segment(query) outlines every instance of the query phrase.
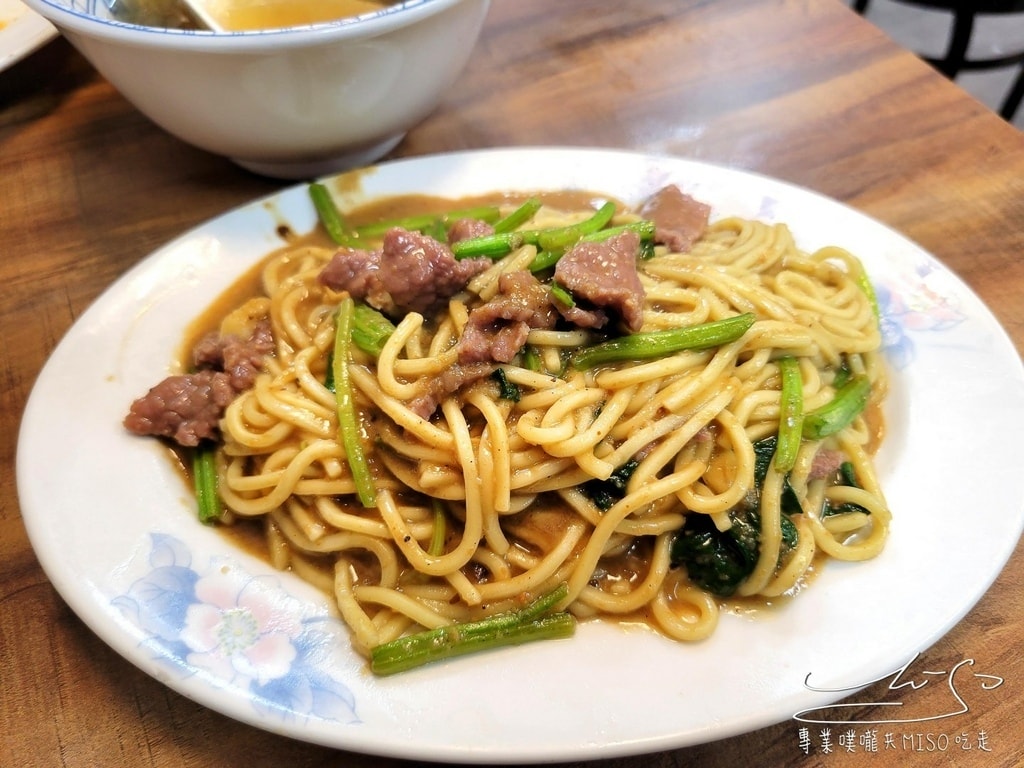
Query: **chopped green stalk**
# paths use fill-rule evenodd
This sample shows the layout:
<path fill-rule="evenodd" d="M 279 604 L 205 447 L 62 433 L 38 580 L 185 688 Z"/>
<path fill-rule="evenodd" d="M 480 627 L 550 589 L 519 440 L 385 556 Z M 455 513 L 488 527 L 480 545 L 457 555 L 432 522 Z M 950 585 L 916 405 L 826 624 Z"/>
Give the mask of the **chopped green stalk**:
<path fill-rule="evenodd" d="M 876 321 L 880 320 L 881 314 L 875 290 L 866 273 L 862 271 L 858 277 L 858 285 L 868 298 L 870 304 Z"/>
<path fill-rule="evenodd" d="M 653 240 L 655 232 L 655 226 L 653 221 L 645 220 L 642 220 L 631 223 L 605 228 L 593 233 L 583 236 L 580 240 L 588 242 L 600 242 L 628 231 L 636 232 L 640 237 L 642 241 Z"/>
<path fill-rule="evenodd" d="M 858 375 L 851 378 L 836 390 L 835 395 L 831 401 L 805 415 L 802 430 L 803 437 L 812 440 L 818 440 L 838 432 L 850 424 L 864 410 L 870 395 L 870 383 L 865 376 Z"/>
<path fill-rule="evenodd" d="M 454 210 L 437 214 L 426 214 L 389 220 L 366 225 L 357 228 L 356 233 L 363 238 L 374 238 L 379 237 L 386 233 L 389 229 L 397 227 L 412 231 L 422 231 L 432 228 L 439 222 L 446 226 L 458 220 L 467 218 L 483 220 L 492 223 L 500 218 L 500 210 L 494 206 L 478 206 L 473 208 Z"/>
<path fill-rule="evenodd" d="M 500 614 L 476 621 L 449 625 L 403 637 L 374 647 L 371 651 L 370 669 L 377 674 L 386 675 L 405 671 L 431 662 L 484 650 L 538 640 L 571 636 L 575 630 L 575 619 L 565 611 L 547 615 L 568 593 L 567 585 L 563 584 L 554 590 L 538 598 L 520 610 Z"/>
<path fill-rule="evenodd" d="M 554 266 L 563 254 L 558 252 L 546 251 L 539 251 L 527 268 L 532 272 L 539 272 Z"/>
<path fill-rule="evenodd" d="M 352 246 L 358 241 L 334 203 L 329 191 L 322 183 L 314 182 L 309 185 L 308 191 L 321 223 L 331 238 L 337 245 Z"/>
<path fill-rule="evenodd" d="M 694 326 L 644 333 L 639 333 L 610 340 L 574 352 L 570 360 L 571 365 L 577 369 L 587 369 L 601 364 L 626 360 L 643 360 L 660 358 L 679 351 L 703 349 L 730 343 L 740 338 L 753 324 L 756 318 L 752 312 Z"/>
<path fill-rule="evenodd" d="M 452 247 L 453 253 L 457 259 L 485 256 L 497 260 L 526 243 L 540 246 L 541 250 L 530 265 L 530 269 L 535 272 L 554 265 L 564 252 L 567 247 L 582 239 L 577 228 L 588 222 L 582 222 L 578 225 L 547 230 L 536 230 L 504 232 L 470 238 L 455 243 Z M 549 250 L 543 250 L 544 243 L 553 244 L 556 248 Z"/>
<path fill-rule="evenodd" d="M 522 367 L 533 372 L 539 372 L 541 369 L 541 364 L 540 357 L 535 347 L 528 345 L 522 349 Z"/>
<path fill-rule="evenodd" d="M 861 261 L 855 259 L 859 269 L 856 279 L 857 284 L 867 297 L 877 323 L 881 318 L 880 307 L 878 303 L 876 291 Z"/>
<path fill-rule="evenodd" d="M 803 403 L 802 380 L 798 361 L 792 357 L 785 357 L 778 360 L 782 381 L 780 399 L 780 419 L 777 445 L 775 453 L 775 468 L 783 474 L 790 472 L 795 463 L 800 444 L 803 421 Z"/>
<path fill-rule="evenodd" d="M 609 200 L 599 208 L 593 216 L 579 223 L 555 229 L 540 231 L 537 241 L 541 250 L 563 252 L 585 236 L 596 232 L 604 228 L 611 220 L 615 212 L 615 204 Z"/>
<path fill-rule="evenodd" d="M 421 230 L 422 234 L 426 235 L 440 242 L 447 242 L 447 224 L 442 220 L 435 220 L 432 224 L 426 227 Z"/>
<path fill-rule="evenodd" d="M 399 639 L 391 642 L 398 643 L 409 640 L 415 640 L 392 649 L 389 644 L 378 646 L 371 651 L 371 670 L 378 675 L 388 675 L 402 672 L 437 661 L 487 650 L 543 640 L 571 637 L 575 631 L 576 622 L 572 614 L 561 612 L 532 621 L 494 629 L 491 633 L 466 635 L 461 631 L 466 625 L 450 625 L 422 634 Z"/>
<path fill-rule="evenodd" d="M 553 298 L 565 307 L 570 308 L 575 307 L 575 301 L 571 292 L 560 284 L 553 282 L 550 287 L 550 292 Z"/>
<path fill-rule="evenodd" d="M 539 230 L 496 231 L 494 235 L 486 235 L 467 239 L 454 244 L 451 249 L 457 259 L 485 256 L 496 260 L 525 244 L 538 245 L 538 253 L 528 268 L 534 273 L 552 267 L 568 248 L 585 237 L 596 234 L 605 227 L 615 213 L 615 204 L 607 201 L 593 216 L 579 223 L 563 227 Z"/>
<path fill-rule="evenodd" d="M 381 313 L 368 305 L 357 302 L 354 307 L 352 329 L 352 341 L 362 350 L 376 357 L 379 356 L 385 344 L 395 330 L 395 325 Z"/>
<path fill-rule="evenodd" d="M 216 522 L 224 513 L 224 508 L 220 501 L 220 495 L 217 489 L 217 446 L 211 442 L 205 442 L 197 446 L 193 454 L 193 480 L 196 486 L 196 499 L 199 509 L 199 521 L 208 524 Z"/>
<path fill-rule="evenodd" d="M 503 257 L 523 244 L 524 240 L 523 235 L 518 232 L 507 232 L 468 238 L 454 243 L 451 248 L 456 259 L 486 257 L 496 260 Z"/>
<path fill-rule="evenodd" d="M 499 234 L 506 233 L 514 231 L 527 222 L 535 215 L 540 208 L 542 204 L 540 200 L 536 198 L 529 198 L 507 216 L 494 224 L 494 233 Z"/>
<path fill-rule="evenodd" d="M 360 441 L 360 432 L 348 367 L 355 303 L 349 296 L 340 303 L 337 315 L 332 367 L 340 435 L 359 498 L 364 507 L 376 507 L 375 487 L 367 459 Z"/>
<path fill-rule="evenodd" d="M 218 490 L 218 477 L 216 463 L 216 446 L 211 443 L 203 443 L 195 448 L 192 456 L 194 485 L 196 494 L 199 520 L 205 524 L 211 524 L 222 518 L 223 508 Z"/>
<path fill-rule="evenodd" d="M 522 608 L 512 614 L 520 621 L 532 621 L 550 612 L 554 607 L 568 596 L 568 587 L 567 583 L 562 583 L 550 591 L 539 596 Z"/>
<path fill-rule="evenodd" d="M 434 522 L 431 539 L 429 543 L 427 552 L 429 556 L 438 557 L 444 553 L 446 534 L 446 518 L 444 505 L 439 499 L 433 498 L 432 503 Z"/>
<path fill-rule="evenodd" d="M 606 228 L 581 238 L 582 242 L 601 242 L 624 232 L 631 231 L 636 232 L 640 238 L 640 259 L 647 260 L 654 256 L 654 240 L 655 224 L 647 219 L 627 224 Z"/>

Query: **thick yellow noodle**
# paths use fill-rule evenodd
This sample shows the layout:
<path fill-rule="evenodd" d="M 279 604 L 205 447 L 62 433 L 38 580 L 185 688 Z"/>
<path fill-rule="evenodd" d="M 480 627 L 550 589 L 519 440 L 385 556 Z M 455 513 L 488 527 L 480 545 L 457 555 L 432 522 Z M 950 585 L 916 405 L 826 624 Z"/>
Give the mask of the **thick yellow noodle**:
<path fill-rule="evenodd" d="M 277 253 L 263 266 L 263 297 L 257 309 L 271 318 L 277 352 L 252 389 L 237 397 L 222 419 L 221 492 L 232 518 L 263 518 L 271 560 L 332 591 L 360 653 L 416 628 L 430 628 L 506 610 L 563 582 L 569 584 L 568 608 L 577 615 L 643 619 L 671 638 L 696 641 L 713 634 L 722 602 L 689 582 L 685 568 L 670 567 L 671 540 L 690 515 L 707 515 L 721 530 L 729 525 L 729 512 L 754 489 L 754 442 L 779 432 L 781 356 L 798 359 L 806 411 L 830 402 L 836 368 L 843 362 L 871 380 L 872 404 L 854 424 L 825 442 L 853 463 L 860 487 L 827 486 L 810 471 L 821 443 L 804 440 L 789 478 L 804 511 L 793 516 L 799 543 L 785 551 L 781 532 L 783 475 L 771 467 L 762 488 L 760 558 L 737 595 L 773 598 L 793 591 L 821 557 L 858 561 L 878 554 L 886 539 L 890 515 L 869 457 L 881 436 L 872 418 L 887 389 L 872 301 L 860 287 L 860 262 L 838 247 L 804 254 L 785 226 L 731 218 L 715 222 L 688 254 L 659 252 L 639 265 L 645 291 L 644 332 L 697 324 L 752 311 L 758 320 L 741 339 L 711 350 L 685 351 L 656 361 L 610 365 L 560 375 L 561 351 L 594 340 L 587 332 L 532 331 L 529 340 L 547 370 L 502 366 L 523 394 L 518 402 L 499 399 L 496 384 L 485 378 L 444 399 L 431 421 L 419 417 L 407 405 L 430 379 L 456 363 L 454 345 L 473 305 L 494 295 L 500 273 L 525 268 L 536 252 L 529 245 L 501 260 L 454 298 L 441 318 L 406 315 L 376 361 L 356 349 L 350 368 L 378 492 L 377 509 L 360 507 L 337 433 L 334 396 L 324 385 L 340 295 L 318 284 L 316 276 L 333 254 L 328 248 L 300 246 Z M 579 487 L 592 478 L 604 479 L 630 459 L 640 460 L 622 499 L 603 512 Z M 443 504 L 447 521 L 443 552 L 430 552 L 437 503 Z M 855 503 L 867 511 L 821 516 L 825 500 Z M 586 212 L 564 213 L 545 207 L 545 226 L 581 218 Z"/>

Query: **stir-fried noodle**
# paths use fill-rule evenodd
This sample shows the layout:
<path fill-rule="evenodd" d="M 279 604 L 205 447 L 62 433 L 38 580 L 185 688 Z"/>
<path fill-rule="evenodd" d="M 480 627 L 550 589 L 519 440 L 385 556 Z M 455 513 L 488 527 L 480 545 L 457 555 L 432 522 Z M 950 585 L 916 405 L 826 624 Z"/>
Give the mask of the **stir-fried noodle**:
<path fill-rule="evenodd" d="M 528 269 L 539 248 L 524 243 L 469 280 L 436 315 L 407 312 L 376 356 L 351 345 L 347 368 L 376 497 L 376 507 L 361 505 L 338 429 L 337 400 L 329 382 L 339 303 L 347 296 L 318 279 L 337 249 L 303 243 L 276 253 L 262 265 L 261 293 L 230 315 L 229 324 L 269 317 L 274 345 L 254 383 L 228 405 L 220 422 L 219 476 L 226 521 L 262 518 L 271 560 L 332 592 L 360 653 L 421 628 L 434 628 L 514 609 L 563 583 L 569 586 L 563 606 L 579 618 L 597 616 L 644 620 L 672 639 L 699 640 L 714 632 L 724 595 L 774 597 L 793 592 L 820 559 L 861 560 L 875 556 L 885 544 L 890 516 L 870 458 L 881 438 L 879 407 L 887 391 L 876 311 L 858 259 L 836 246 L 805 254 L 785 227 L 730 217 L 710 223 L 688 253 L 675 253 L 660 245 L 651 257 L 636 259 L 643 295 L 641 333 L 704 325 L 750 313 L 754 323 L 734 341 L 644 359 L 575 366 L 572 352 L 618 332 L 566 325 L 530 329 L 526 345 L 510 360 L 447 391 L 436 383 L 460 368 L 458 345 L 473 309 L 498 295 L 500 275 Z M 820 436 L 804 431 L 785 470 L 777 467 L 779 436 L 791 418 L 782 392 L 786 365 L 799 382 L 799 417 L 826 409 L 848 381 L 867 382 L 867 405 L 836 432 Z M 527 225 L 533 229 L 577 222 L 594 213 L 543 207 Z M 619 209 L 612 225 L 635 221 L 638 215 Z M 435 407 L 424 414 L 423 395 L 437 391 Z M 718 558 L 742 571 L 722 576 Z"/>

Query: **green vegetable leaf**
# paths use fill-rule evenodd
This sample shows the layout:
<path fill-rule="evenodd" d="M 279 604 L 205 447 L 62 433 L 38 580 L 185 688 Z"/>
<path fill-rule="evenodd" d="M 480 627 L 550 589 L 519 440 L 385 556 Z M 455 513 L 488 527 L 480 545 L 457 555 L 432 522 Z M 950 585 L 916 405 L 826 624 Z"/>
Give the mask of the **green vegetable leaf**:
<path fill-rule="evenodd" d="M 581 489 L 586 496 L 591 499 L 600 510 L 607 511 L 625 496 L 628 483 L 640 462 L 635 459 L 631 459 L 615 470 L 607 480 L 592 479 L 586 482 Z"/>
<path fill-rule="evenodd" d="M 377 310 L 363 303 L 355 303 L 353 311 L 352 326 L 352 342 L 362 350 L 375 357 L 379 356 L 384 346 L 396 328 L 390 320 Z"/>
<path fill-rule="evenodd" d="M 732 524 L 727 531 L 719 531 L 709 515 L 693 513 L 687 515 L 685 524 L 673 542 L 670 553 L 671 564 L 685 567 L 690 580 L 702 589 L 722 597 L 731 596 L 755 568 L 760 554 L 760 517 L 756 511 L 745 509 L 732 511 L 729 516 Z M 780 562 L 798 542 L 798 531 L 787 515 L 780 518 L 783 547 L 780 552 Z"/>
<path fill-rule="evenodd" d="M 834 504 L 826 500 L 821 515 L 824 517 L 841 514 L 857 512 L 870 515 L 870 510 L 860 505 L 849 502 Z M 859 488 L 861 487 L 856 477 L 855 471 L 852 462 L 846 461 L 841 464 L 839 470 L 840 480 L 840 484 L 848 487 Z"/>
<path fill-rule="evenodd" d="M 755 472 L 755 484 L 759 495 L 763 485 L 773 457 L 777 450 L 777 437 L 770 436 L 754 443 L 755 462 L 754 466 Z M 782 511 L 787 514 L 798 514 L 803 511 L 798 497 L 787 476 L 784 481 L 780 503 Z"/>
<path fill-rule="evenodd" d="M 521 396 L 520 389 L 514 382 L 510 381 L 505 370 L 499 367 L 491 374 L 491 378 L 498 384 L 500 398 L 514 402 L 518 402 Z"/>

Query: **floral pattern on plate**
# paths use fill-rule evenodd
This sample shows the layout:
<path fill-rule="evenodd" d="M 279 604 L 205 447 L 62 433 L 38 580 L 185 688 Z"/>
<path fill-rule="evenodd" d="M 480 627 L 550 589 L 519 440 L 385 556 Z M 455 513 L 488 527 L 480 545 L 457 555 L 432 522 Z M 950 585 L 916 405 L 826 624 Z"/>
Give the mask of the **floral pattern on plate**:
<path fill-rule="evenodd" d="M 330 674 L 328 660 L 334 649 L 349 642 L 339 621 L 324 613 L 309 615 L 309 604 L 289 594 L 274 576 L 254 576 L 228 557 L 211 557 L 208 562 L 196 562 L 190 547 L 171 535 L 151 533 L 149 550 L 130 571 L 142 571 L 124 592 L 113 598 L 112 605 L 147 636 L 141 643 L 153 656 L 181 676 L 202 675 L 219 686 L 239 689 L 263 717 L 308 718 L 346 723 L 358 722 L 355 698 L 347 686 Z"/>
<path fill-rule="evenodd" d="M 936 271 L 934 264 L 924 263 L 907 276 L 905 284 L 896 286 L 882 284 L 875 287 L 880 316 L 880 326 L 883 347 L 890 365 L 899 370 L 905 369 L 913 360 L 916 354 L 915 345 L 911 335 L 918 332 L 935 333 L 944 332 L 966 321 L 967 317 L 955 297 L 948 297 L 929 286 L 929 275 Z"/>

